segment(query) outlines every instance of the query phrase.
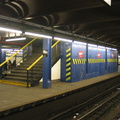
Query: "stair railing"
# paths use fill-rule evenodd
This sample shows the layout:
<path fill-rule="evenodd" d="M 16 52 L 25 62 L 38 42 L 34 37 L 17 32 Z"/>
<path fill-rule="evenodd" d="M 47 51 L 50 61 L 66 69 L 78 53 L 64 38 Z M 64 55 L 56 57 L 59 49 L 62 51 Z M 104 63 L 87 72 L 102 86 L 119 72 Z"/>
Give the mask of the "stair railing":
<path fill-rule="evenodd" d="M 42 55 L 34 61 L 27 69 L 27 87 L 29 87 L 34 86 L 39 84 L 39 81 L 41 77 L 42 79 L 42 74 L 41 76 L 42 72 L 42 61 L 41 61 L 43 57 L 43 55 Z M 55 47 L 55 45 L 58 50 L 58 47 L 57 46 L 60 41 L 58 41 L 54 43 L 51 47 L 53 50 Z M 58 51 L 56 49 L 56 55 L 58 55 Z M 55 64 L 55 61 L 54 62 Z"/>
<path fill-rule="evenodd" d="M 24 49 L 33 42 L 39 37 L 37 37 L 35 38 L 28 43 L 15 53 L 12 55 L 6 60 L 0 64 L 0 68 L 1 67 L 14 57 L 22 50 Z"/>

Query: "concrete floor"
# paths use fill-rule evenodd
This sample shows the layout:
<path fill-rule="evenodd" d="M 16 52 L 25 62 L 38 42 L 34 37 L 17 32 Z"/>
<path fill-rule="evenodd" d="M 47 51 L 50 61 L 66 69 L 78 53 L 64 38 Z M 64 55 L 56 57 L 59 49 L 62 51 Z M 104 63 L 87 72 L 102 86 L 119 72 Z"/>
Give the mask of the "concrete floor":
<path fill-rule="evenodd" d="M 3 110 L 9 109 L 26 104 L 32 102 L 40 100 L 54 96 L 70 91 L 75 89 L 87 86 L 91 84 L 93 84 L 97 82 L 102 81 L 115 76 L 120 75 L 120 68 L 119 66 L 119 71 L 114 73 L 108 74 L 101 76 L 89 79 L 88 79 L 81 81 L 73 83 L 66 83 L 58 81 L 53 81 L 52 84 L 52 88 L 46 89 L 42 88 L 42 83 L 38 86 L 30 88 L 26 88 L 24 87 L 11 85 L 0 83 L 0 111 L 5 111 Z"/>

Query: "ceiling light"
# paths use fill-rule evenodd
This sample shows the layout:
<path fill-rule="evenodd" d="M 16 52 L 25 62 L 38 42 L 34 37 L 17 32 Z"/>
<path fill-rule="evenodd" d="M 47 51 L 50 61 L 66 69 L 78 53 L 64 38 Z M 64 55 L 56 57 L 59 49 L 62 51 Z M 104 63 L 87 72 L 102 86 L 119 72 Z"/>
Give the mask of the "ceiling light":
<path fill-rule="evenodd" d="M 22 37 L 20 38 L 16 38 L 6 39 L 6 41 L 17 41 L 22 40 L 26 40 L 26 37 Z"/>
<path fill-rule="evenodd" d="M 110 47 L 106 47 L 106 49 L 110 49 L 111 51 L 111 48 Z"/>
<path fill-rule="evenodd" d="M 81 44 L 82 45 L 86 45 L 88 43 L 82 42 L 74 41 L 74 43 Z"/>
<path fill-rule="evenodd" d="M 105 49 L 105 47 L 103 46 L 98 46 L 98 48 Z"/>
<path fill-rule="evenodd" d="M 95 47 L 97 47 L 97 45 L 93 44 L 88 44 L 88 46 Z"/>
<path fill-rule="evenodd" d="M 59 40 L 68 42 L 72 42 L 72 40 L 68 39 L 61 38 L 57 37 L 54 37 L 55 40 Z"/>
<path fill-rule="evenodd" d="M 113 48 L 111 49 L 116 51 L 118 49 Z"/>
<path fill-rule="evenodd" d="M 21 33 L 23 32 L 18 30 L 6 28 L 2 27 L 0 27 L 0 31 L 13 32 L 17 33 Z"/>
<path fill-rule="evenodd" d="M 48 38 L 52 39 L 52 36 L 49 36 L 41 34 L 33 33 L 29 32 L 25 32 L 26 35 L 29 35 L 39 37 Z"/>

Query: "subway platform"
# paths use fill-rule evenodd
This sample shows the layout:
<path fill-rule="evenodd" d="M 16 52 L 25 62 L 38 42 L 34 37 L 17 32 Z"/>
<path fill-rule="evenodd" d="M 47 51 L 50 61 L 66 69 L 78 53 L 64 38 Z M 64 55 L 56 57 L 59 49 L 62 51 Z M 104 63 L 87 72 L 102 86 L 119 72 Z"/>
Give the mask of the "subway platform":
<path fill-rule="evenodd" d="M 73 83 L 67 83 L 58 81 L 60 80 L 52 81 L 52 88 L 46 89 L 42 88 L 42 84 L 41 82 L 39 86 L 29 88 L 18 86 L 10 85 L 2 83 L 0 83 L 0 112 L 3 113 L 1 112 L 5 111 L 22 106 L 27 105 L 31 103 L 33 103 L 37 101 L 44 100 L 66 93 L 70 91 L 72 91 L 76 89 L 79 89 L 84 87 L 89 86 L 93 84 L 98 83 L 117 76 L 120 76 L 120 65 L 118 71 L 118 72 L 107 74 L 106 74 L 102 76 L 97 77 Z"/>

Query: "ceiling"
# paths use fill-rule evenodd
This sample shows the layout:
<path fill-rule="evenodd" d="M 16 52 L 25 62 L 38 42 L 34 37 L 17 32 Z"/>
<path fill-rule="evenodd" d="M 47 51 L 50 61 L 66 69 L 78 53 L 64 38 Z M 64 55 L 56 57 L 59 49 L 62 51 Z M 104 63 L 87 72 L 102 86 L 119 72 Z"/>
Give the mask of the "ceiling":
<path fill-rule="evenodd" d="M 103 0 L 0 0 L 0 15 L 16 18 L 20 20 L 27 21 L 52 28 L 52 29 L 56 29 L 68 32 L 74 35 L 78 35 L 93 39 L 97 42 L 99 43 L 100 42 L 104 44 L 110 45 L 114 47 L 120 48 L 120 19 L 120 0 L 112 0 L 112 5 L 110 6 L 106 4 Z"/>

